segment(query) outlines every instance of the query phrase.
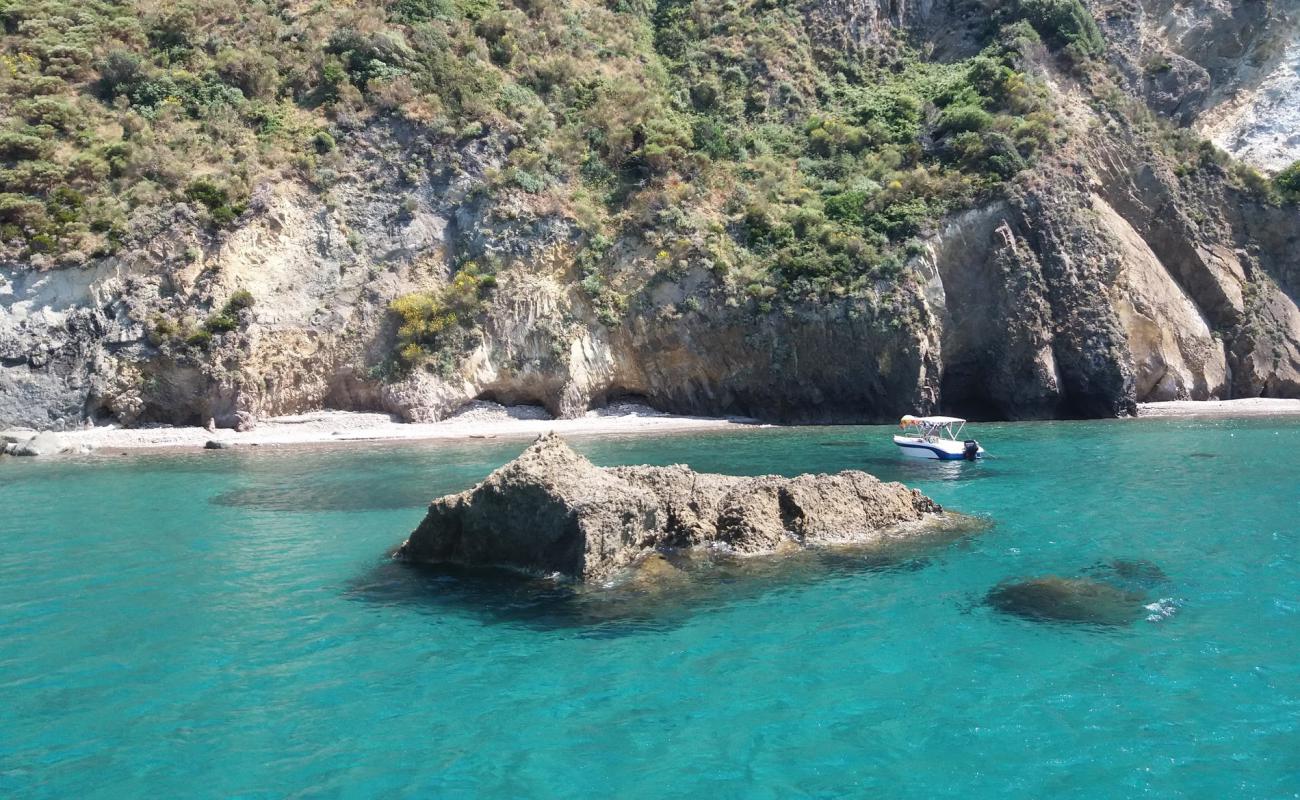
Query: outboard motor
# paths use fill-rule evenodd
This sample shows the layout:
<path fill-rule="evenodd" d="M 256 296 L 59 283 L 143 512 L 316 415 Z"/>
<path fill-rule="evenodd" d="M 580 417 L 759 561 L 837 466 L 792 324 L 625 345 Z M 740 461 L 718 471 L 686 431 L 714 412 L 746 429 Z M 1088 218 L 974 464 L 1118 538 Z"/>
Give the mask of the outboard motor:
<path fill-rule="evenodd" d="M 978 440 L 965 440 L 964 443 L 963 457 L 967 460 L 973 461 L 977 459 L 979 450 L 979 445 Z"/>

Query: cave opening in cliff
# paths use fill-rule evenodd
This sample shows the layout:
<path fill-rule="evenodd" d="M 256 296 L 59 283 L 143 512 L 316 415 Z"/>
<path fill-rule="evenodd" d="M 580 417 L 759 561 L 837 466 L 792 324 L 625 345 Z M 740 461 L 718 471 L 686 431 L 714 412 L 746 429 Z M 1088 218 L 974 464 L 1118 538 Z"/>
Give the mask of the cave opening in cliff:
<path fill-rule="evenodd" d="M 551 405 L 542 397 L 538 393 L 515 387 L 507 387 L 481 391 L 474 397 L 474 401 L 492 403 L 505 407 L 528 406 L 546 409 L 547 413 L 553 416 L 555 415 Z"/>
<path fill-rule="evenodd" d="M 978 363 L 946 364 L 942 375 L 938 412 L 975 421 L 986 421 L 1004 419 L 1005 414 L 999 403 L 989 396 L 983 376 L 985 372 Z"/>
<path fill-rule="evenodd" d="M 650 398 L 638 390 L 621 387 L 617 387 L 606 391 L 603 396 L 593 397 L 590 408 L 597 409 L 618 405 L 630 405 L 641 406 L 659 410 L 651 403 Z"/>

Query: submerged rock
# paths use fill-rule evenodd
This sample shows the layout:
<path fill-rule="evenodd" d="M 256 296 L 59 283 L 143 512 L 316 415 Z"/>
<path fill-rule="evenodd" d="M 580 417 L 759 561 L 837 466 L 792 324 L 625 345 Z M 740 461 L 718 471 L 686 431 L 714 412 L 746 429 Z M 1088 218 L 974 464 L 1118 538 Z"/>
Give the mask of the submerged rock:
<path fill-rule="evenodd" d="M 990 591 L 987 597 L 988 604 L 999 611 L 1034 620 L 1061 621 L 1111 625 L 1126 625 L 1132 623 L 1142 615 L 1144 598 L 1142 594 L 1090 579 L 1045 576 L 1028 580 L 1001 584 Z"/>
<path fill-rule="evenodd" d="M 1088 577 L 1103 581 L 1117 587 L 1132 591 L 1146 591 L 1169 583 L 1168 577 L 1158 565 L 1146 559 L 1112 559 L 1093 566 L 1086 571 Z"/>
<path fill-rule="evenodd" d="M 569 448 L 558 436 L 549 433 L 471 490 L 433 501 L 424 520 L 394 555 L 404 561 L 504 567 L 589 580 L 605 580 L 655 549 L 717 545 L 742 553 L 771 553 L 817 545 L 870 543 L 915 530 L 898 526 L 937 517 L 942 507 L 917 491 L 853 470 L 830 475 L 738 477 L 697 473 L 684 466 L 599 468 Z"/>

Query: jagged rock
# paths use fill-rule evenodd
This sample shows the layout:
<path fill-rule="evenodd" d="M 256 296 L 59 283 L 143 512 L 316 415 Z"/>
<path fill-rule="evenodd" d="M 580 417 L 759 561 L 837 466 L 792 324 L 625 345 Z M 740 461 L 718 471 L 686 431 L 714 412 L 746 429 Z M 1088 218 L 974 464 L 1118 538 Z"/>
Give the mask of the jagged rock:
<path fill-rule="evenodd" d="M 1143 595 L 1095 580 L 1054 576 L 1045 576 L 1018 582 L 1004 583 L 991 590 L 987 597 L 988 604 L 999 611 L 1034 620 L 1076 622 L 1103 625 L 1125 625 L 1134 622 L 1142 613 Z"/>
<path fill-rule="evenodd" d="M 589 580 L 604 580 L 658 548 L 721 544 L 741 553 L 771 553 L 804 546 L 874 542 L 900 532 L 902 523 L 918 523 L 942 512 L 940 506 L 917 491 L 852 470 L 830 475 L 738 477 L 696 473 L 683 466 L 599 468 L 569 448 L 558 436 L 549 433 L 471 490 L 434 500 L 424 520 L 394 555 L 406 561 L 504 567 Z"/>

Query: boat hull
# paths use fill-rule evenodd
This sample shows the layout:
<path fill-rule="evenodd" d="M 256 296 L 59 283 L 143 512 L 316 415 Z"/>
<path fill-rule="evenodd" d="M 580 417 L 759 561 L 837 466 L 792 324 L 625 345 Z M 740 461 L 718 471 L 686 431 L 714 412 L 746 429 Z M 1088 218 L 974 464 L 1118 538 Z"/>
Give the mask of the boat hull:
<path fill-rule="evenodd" d="M 965 442 L 945 439 L 935 439 L 928 441 L 919 437 L 894 436 L 893 439 L 902 454 L 906 457 L 936 460 L 965 460 Z M 979 447 L 976 452 L 975 458 L 981 458 L 984 453 L 983 448 Z"/>

